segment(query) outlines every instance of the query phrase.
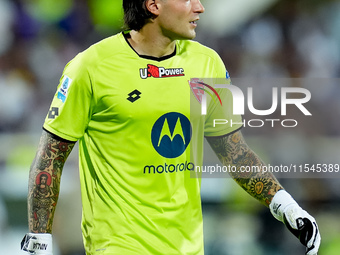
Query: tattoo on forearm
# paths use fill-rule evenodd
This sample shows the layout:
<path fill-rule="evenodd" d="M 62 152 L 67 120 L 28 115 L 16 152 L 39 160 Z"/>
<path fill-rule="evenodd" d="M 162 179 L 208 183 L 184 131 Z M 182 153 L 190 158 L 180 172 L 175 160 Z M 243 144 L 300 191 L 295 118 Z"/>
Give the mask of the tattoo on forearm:
<path fill-rule="evenodd" d="M 234 173 L 231 173 L 232 178 L 245 190 L 251 195 L 267 206 L 269 205 L 273 197 L 278 190 L 284 189 L 272 173 L 262 172 L 240 171 L 240 166 L 263 166 L 266 164 L 248 147 L 243 138 L 241 132 L 236 132 L 228 136 L 220 137 L 212 137 L 207 139 L 212 148 L 224 166 L 233 165 L 239 170 Z"/>
<path fill-rule="evenodd" d="M 74 143 L 61 142 L 51 137 L 51 135 L 44 131 L 40 141 L 36 156 L 31 166 L 29 177 L 28 208 L 29 231 L 37 233 L 51 233 L 54 214 L 59 194 L 60 179 L 64 164 L 74 145 Z"/>

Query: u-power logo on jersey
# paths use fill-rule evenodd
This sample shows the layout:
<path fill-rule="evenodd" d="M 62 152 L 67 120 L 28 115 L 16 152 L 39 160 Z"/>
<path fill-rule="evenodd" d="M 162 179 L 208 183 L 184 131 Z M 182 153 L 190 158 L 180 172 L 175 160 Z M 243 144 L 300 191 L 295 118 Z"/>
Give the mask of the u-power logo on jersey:
<path fill-rule="evenodd" d="M 184 76 L 184 69 L 182 68 L 169 68 L 167 69 L 163 67 L 158 67 L 154 65 L 148 63 L 147 68 L 141 68 L 140 71 L 140 76 L 142 79 L 146 79 L 150 77 L 157 78 L 162 78 L 173 77 Z"/>
<path fill-rule="evenodd" d="M 182 114 L 175 112 L 170 112 L 160 117 L 155 123 L 152 129 L 151 137 L 152 143 L 156 151 L 162 156 L 168 158 L 175 158 L 183 154 L 189 144 L 191 140 L 192 130 L 191 124 L 188 118 Z"/>

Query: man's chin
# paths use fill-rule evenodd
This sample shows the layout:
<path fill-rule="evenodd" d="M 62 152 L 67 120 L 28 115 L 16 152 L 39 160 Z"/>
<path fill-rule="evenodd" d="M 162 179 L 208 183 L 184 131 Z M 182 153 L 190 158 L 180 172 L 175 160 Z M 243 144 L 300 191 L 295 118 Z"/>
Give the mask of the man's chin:
<path fill-rule="evenodd" d="M 195 38 L 196 36 L 196 32 L 194 32 L 194 33 L 186 35 L 184 35 L 180 38 L 177 39 L 181 40 L 191 40 Z"/>
<path fill-rule="evenodd" d="M 195 31 L 191 31 L 187 33 L 174 33 L 167 37 L 171 38 L 171 40 L 191 40 L 195 38 L 196 37 L 196 33 Z"/>

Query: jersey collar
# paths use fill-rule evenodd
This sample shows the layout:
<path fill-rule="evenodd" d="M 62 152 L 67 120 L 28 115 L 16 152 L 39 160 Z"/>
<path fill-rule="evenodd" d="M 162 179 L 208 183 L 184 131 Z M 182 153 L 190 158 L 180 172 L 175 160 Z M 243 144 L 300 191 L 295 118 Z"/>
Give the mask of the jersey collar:
<path fill-rule="evenodd" d="M 159 62 L 170 58 L 176 55 L 177 44 L 175 47 L 175 48 L 174 52 L 168 55 L 160 57 L 155 57 L 146 55 L 142 55 L 138 54 L 135 50 L 131 45 L 128 40 L 128 39 L 130 36 L 129 31 L 123 31 L 122 33 L 125 39 L 125 40 L 131 49 L 141 58 L 157 61 L 159 61 Z"/>

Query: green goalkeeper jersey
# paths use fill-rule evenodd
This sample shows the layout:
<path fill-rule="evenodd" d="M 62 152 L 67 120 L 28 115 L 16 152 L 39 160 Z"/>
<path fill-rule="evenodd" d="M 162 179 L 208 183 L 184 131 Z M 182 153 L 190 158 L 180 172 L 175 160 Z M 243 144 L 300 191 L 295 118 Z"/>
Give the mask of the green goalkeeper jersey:
<path fill-rule="evenodd" d="M 83 210 L 82 221 L 82 229 L 85 247 L 87 254 L 133 255 L 162 254 L 170 255 L 203 254 L 203 235 L 200 190 L 200 179 L 195 177 L 195 166 L 202 165 L 204 136 L 218 136 L 227 134 L 239 128 L 241 124 L 231 126 L 225 125 L 213 126 L 213 119 L 231 119 L 235 122 L 241 122 L 240 117 L 232 115 L 232 99 L 226 89 L 217 91 L 223 103 L 223 107 L 208 97 L 208 107 L 206 116 L 201 114 L 200 95 L 204 92 L 191 85 L 190 78 L 226 78 L 226 72 L 223 62 L 214 51 L 194 41 L 177 41 L 174 53 L 161 58 L 156 58 L 138 55 L 129 44 L 123 32 L 101 41 L 78 55 L 67 64 L 64 71 L 44 124 L 44 129 L 66 140 L 79 141 L 80 175 Z"/>

